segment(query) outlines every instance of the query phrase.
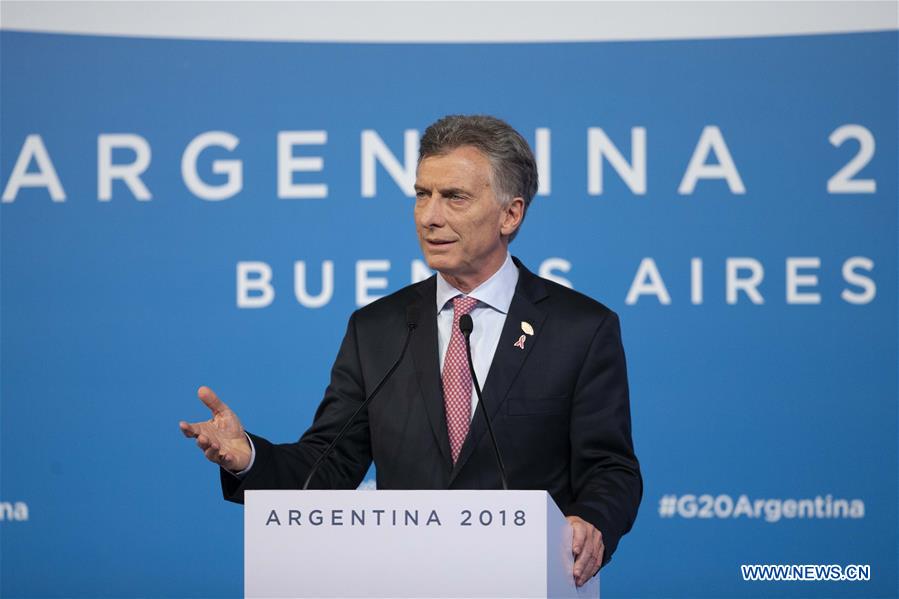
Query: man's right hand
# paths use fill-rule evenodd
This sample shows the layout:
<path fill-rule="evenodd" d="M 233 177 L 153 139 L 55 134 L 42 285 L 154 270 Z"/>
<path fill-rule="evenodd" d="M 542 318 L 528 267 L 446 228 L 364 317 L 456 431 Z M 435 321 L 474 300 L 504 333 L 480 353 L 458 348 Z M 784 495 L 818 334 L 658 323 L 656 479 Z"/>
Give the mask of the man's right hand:
<path fill-rule="evenodd" d="M 207 459 L 232 472 L 240 472 L 248 467 L 251 456 L 251 448 L 241 423 L 237 416 L 210 388 L 203 386 L 198 389 L 198 398 L 212 411 L 212 418 L 206 422 L 190 423 L 181 420 L 179 424 L 182 433 L 189 438 L 196 438 L 197 445 L 204 453 Z"/>

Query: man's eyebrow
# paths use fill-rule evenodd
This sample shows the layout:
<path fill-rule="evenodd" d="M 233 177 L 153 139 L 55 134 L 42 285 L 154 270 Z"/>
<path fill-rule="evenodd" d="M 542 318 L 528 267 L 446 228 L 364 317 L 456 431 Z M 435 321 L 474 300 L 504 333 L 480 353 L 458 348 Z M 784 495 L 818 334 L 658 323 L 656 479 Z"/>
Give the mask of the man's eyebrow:
<path fill-rule="evenodd" d="M 441 188 L 437 191 L 443 196 L 460 195 L 470 195 L 470 191 L 466 189 L 459 187 L 447 187 L 445 188 Z M 414 187 L 415 191 L 429 192 L 430 189 L 415 182 Z"/>
<path fill-rule="evenodd" d="M 440 194 L 444 196 L 459 195 L 470 195 L 469 191 L 463 188 L 455 187 L 451 187 L 447 188 L 440 189 Z"/>

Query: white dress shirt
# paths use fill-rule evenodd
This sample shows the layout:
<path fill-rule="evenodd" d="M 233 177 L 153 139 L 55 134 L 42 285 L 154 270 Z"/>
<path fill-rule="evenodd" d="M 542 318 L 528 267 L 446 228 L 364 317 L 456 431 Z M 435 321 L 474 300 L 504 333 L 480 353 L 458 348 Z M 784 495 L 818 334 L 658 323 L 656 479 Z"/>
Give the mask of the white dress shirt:
<path fill-rule="evenodd" d="M 439 358 L 440 371 L 442 374 L 445 356 L 451 338 L 453 318 L 453 308 L 452 299 L 459 294 L 479 300 L 478 303 L 470 313 L 474 324 L 471 336 L 471 349 L 475 372 L 481 389 L 485 386 L 487 377 L 516 287 L 519 275 L 518 270 L 508 252 L 505 261 L 497 272 L 468 294 L 464 294 L 446 281 L 439 272 L 436 279 L 436 293 Z M 473 384 L 472 391 L 471 413 L 473 417 L 477 402 L 477 396 Z"/>
<path fill-rule="evenodd" d="M 498 271 L 476 288 L 466 295 L 448 283 L 439 272 L 436 278 L 436 293 L 439 363 L 441 374 L 443 369 L 445 355 L 450 341 L 453 318 L 453 305 L 451 300 L 459 294 L 477 299 L 478 303 L 470 313 L 474 324 L 471 336 L 471 349 L 475 372 L 482 391 L 486 383 L 486 378 L 494 356 L 519 277 L 519 272 L 512 259 L 509 253 Z M 246 435 L 252 451 L 248 466 L 243 470 L 234 474 L 241 478 L 253 467 L 256 451 L 251 439 Z M 477 403 L 477 394 L 472 384 L 471 416 L 473 416 Z"/>

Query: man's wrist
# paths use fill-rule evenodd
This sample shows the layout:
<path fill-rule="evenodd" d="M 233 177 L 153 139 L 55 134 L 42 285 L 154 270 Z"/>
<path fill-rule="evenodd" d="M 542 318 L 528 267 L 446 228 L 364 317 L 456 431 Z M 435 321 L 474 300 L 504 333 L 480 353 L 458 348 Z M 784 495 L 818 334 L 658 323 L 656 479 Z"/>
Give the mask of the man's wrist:
<path fill-rule="evenodd" d="M 234 472 L 226 469 L 229 473 L 239 478 L 243 478 L 250 470 L 253 466 L 255 461 L 256 452 L 255 447 L 248 433 L 245 432 L 246 437 L 250 448 L 250 457 L 247 466 L 242 470 L 238 472 Z"/>

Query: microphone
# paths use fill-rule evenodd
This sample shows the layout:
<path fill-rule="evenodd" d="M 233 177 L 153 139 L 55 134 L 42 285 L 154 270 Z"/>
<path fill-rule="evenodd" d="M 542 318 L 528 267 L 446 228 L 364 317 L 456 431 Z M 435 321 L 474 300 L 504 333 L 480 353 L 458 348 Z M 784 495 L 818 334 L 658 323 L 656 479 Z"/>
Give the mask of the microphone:
<path fill-rule="evenodd" d="M 349 418 L 345 424 L 326 449 L 318 458 L 312 467 L 303 484 L 302 490 L 307 490 L 312 478 L 325 459 L 343 437 L 360 412 L 367 407 L 401 363 L 410 342 L 413 331 L 417 327 L 420 315 L 420 309 L 414 305 L 409 305 L 406 310 L 407 335 L 400 355 L 371 393 Z"/>
<path fill-rule="evenodd" d="M 478 404 L 484 417 L 495 454 L 500 473 L 503 489 L 508 491 L 508 486 L 504 466 L 492 426 L 486 410 L 481 391 L 474 368 L 471 351 L 470 340 L 470 336 L 473 330 L 473 320 L 469 314 L 464 314 L 460 319 L 459 324 L 459 328 L 465 339 L 466 352 L 471 376 L 478 399 Z"/>

